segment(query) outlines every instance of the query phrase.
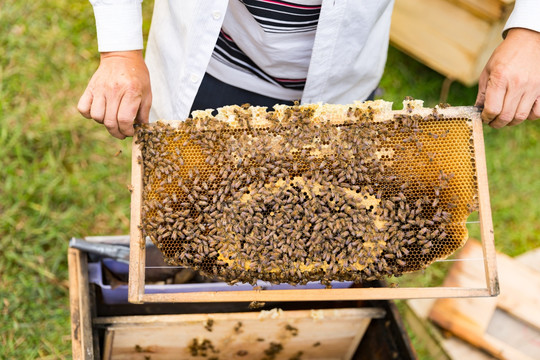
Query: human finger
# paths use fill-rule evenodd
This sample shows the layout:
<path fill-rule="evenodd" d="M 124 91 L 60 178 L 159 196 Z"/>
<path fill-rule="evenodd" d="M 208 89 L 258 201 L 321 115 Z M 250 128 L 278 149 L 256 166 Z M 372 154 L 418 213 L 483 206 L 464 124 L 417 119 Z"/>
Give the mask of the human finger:
<path fill-rule="evenodd" d="M 105 117 L 106 101 L 105 97 L 103 96 L 94 96 L 92 102 L 90 112 L 90 117 L 99 123 L 103 123 Z"/>
<path fill-rule="evenodd" d="M 535 102 L 527 119 L 530 120 L 535 120 L 540 119 L 540 97 L 538 98 L 537 98 Z"/>
<path fill-rule="evenodd" d="M 482 112 L 482 118 L 485 123 L 491 123 L 501 112 L 504 102 L 505 95 L 507 90 L 506 85 L 503 81 L 491 76 L 487 81 L 487 83 L 485 95 L 484 108 Z"/>
<path fill-rule="evenodd" d="M 513 120 L 506 125 L 510 126 L 514 126 L 519 124 L 526 120 L 530 113 L 534 105 L 536 99 L 525 94 L 524 94 L 521 99 L 517 107 Z"/>
<path fill-rule="evenodd" d="M 119 131 L 125 136 L 133 136 L 134 132 L 133 125 L 141 104 L 141 96 L 128 92 L 123 96 L 118 109 L 118 123 Z"/>
<path fill-rule="evenodd" d="M 487 83 L 487 79 L 488 77 L 485 71 L 480 75 L 480 76 L 478 84 L 478 90 L 477 97 L 475 102 L 475 106 L 483 108 L 485 101 L 485 95 Z"/>
<path fill-rule="evenodd" d="M 502 107 L 499 114 L 495 118 L 494 120 L 489 123 L 490 126 L 497 129 L 501 128 L 507 125 L 514 120 L 518 106 L 524 95 L 520 88 L 510 89 L 512 88 L 508 88 L 502 100 Z"/>
<path fill-rule="evenodd" d="M 150 92 L 147 96 L 143 97 L 141 104 L 141 105 L 137 114 L 136 121 L 138 123 L 148 123 L 149 121 L 149 114 L 152 102 L 152 95 Z"/>
<path fill-rule="evenodd" d="M 106 111 L 103 123 L 111 135 L 115 137 L 120 139 L 124 139 L 126 137 L 120 132 L 119 127 L 118 120 L 119 98 L 111 96 L 106 99 L 107 100 Z"/>
<path fill-rule="evenodd" d="M 87 88 L 84 92 L 79 101 L 77 105 L 77 108 L 81 115 L 88 119 L 92 118 L 91 117 L 91 108 L 93 97 L 93 95 L 91 91 Z"/>
<path fill-rule="evenodd" d="M 120 132 L 118 127 L 118 123 L 116 120 L 112 121 L 108 120 L 105 120 L 103 124 L 107 129 L 110 134 L 114 137 L 118 138 L 119 139 L 123 139 L 127 136 L 125 136 Z"/>

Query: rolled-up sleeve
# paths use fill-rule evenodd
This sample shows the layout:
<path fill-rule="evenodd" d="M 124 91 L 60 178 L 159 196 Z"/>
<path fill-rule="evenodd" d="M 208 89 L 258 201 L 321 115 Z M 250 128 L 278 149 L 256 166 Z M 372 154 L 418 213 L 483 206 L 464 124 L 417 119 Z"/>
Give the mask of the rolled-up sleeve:
<path fill-rule="evenodd" d="M 117 51 L 138 50 L 143 48 L 142 23 L 142 0 L 90 0 L 94 10 L 96 24 L 98 43 L 98 50 L 102 52 Z"/>
<path fill-rule="evenodd" d="M 505 25 L 503 32 L 503 36 L 506 36 L 507 31 L 512 28 L 524 28 L 540 32 L 540 0 L 516 0 L 515 4 L 514 9 L 511 14 Z"/>

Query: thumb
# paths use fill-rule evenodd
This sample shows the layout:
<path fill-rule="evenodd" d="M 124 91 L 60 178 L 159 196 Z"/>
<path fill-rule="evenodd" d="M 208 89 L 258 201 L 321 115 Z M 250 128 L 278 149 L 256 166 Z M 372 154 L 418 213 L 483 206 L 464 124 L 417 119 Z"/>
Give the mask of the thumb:
<path fill-rule="evenodd" d="M 149 114 L 152 102 L 152 94 L 150 91 L 150 93 L 143 97 L 135 120 L 138 123 L 148 123 L 149 121 Z"/>
<path fill-rule="evenodd" d="M 487 83 L 488 76 L 485 70 L 484 70 L 481 75 L 479 79 L 478 88 L 478 92 L 477 97 L 475 102 L 475 106 L 479 107 L 483 107 L 485 102 L 486 95 Z"/>

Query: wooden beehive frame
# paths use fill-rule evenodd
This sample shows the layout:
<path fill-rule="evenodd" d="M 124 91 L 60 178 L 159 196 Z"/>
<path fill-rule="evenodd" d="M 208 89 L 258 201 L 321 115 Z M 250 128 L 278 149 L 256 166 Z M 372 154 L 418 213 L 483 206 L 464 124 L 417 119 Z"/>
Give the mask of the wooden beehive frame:
<path fill-rule="evenodd" d="M 387 288 L 310 289 L 233 291 L 210 292 L 170 293 L 157 293 L 149 294 L 145 293 L 145 240 L 140 229 L 141 220 L 142 192 L 143 186 L 142 181 L 143 167 L 137 160 L 141 154 L 140 147 L 133 142 L 132 159 L 132 181 L 130 239 L 129 285 L 128 300 L 133 303 L 158 302 L 241 302 L 258 301 L 262 302 L 283 301 L 321 301 L 344 300 L 371 300 L 423 298 L 467 297 L 495 296 L 499 294 L 499 290 L 496 266 L 493 228 L 490 203 L 482 126 L 479 112 L 473 108 L 467 107 L 453 107 L 439 111 L 447 117 L 466 117 L 472 120 L 473 137 L 478 189 L 479 215 L 485 274 L 486 286 L 481 288 L 453 287 Z M 401 113 L 404 111 L 396 111 L 393 113 Z M 427 111 L 432 109 L 419 109 Z"/>

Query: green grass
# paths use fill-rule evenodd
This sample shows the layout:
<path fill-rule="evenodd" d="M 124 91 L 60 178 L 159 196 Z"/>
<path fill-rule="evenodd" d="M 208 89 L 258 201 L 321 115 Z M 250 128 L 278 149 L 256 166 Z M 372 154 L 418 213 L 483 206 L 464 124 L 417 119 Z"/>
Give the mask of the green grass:
<path fill-rule="evenodd" d="M 54 0 L 43 2 L 5 2 L 0 13 L 0 207 L 0 359 L 69 358 L 71 349 L 67 277 L 67 246 L 69 237 L 128 233 L 129 202 L 130 142 L 117 140 L 109 136 L 102 127 L 81 117 L 76 110 L 76 104 L 98 63 L 93 14 L 89 3 L 64 0 Z M 498 250 L 516 255 L 539 245 L 540 206 L 536 201 L 540 196 L 540 168 L 535 165 L 537 144 L 540 136 L 540 123 L 530 123 L 498 131 L 486 128 L 486 148 Z M 405 95 L 426 100 L 426 105 L 437 104 L 443 77 L 394 49 L 390 49 L 386 75 L 381 83 L 384 98 L 399 104 Z M 452 84 L 448 101 L 453 105 L 469 105 L 474 102 L 476 89 Z M 438 281 L 445 273 L 440 270 L 438 275 L 423 281 Z M 145 3 L 145 13 L 150 14 L 151 1 Z M 144 24 L 147 31 L 149 20 L 148 15 Z"/>

